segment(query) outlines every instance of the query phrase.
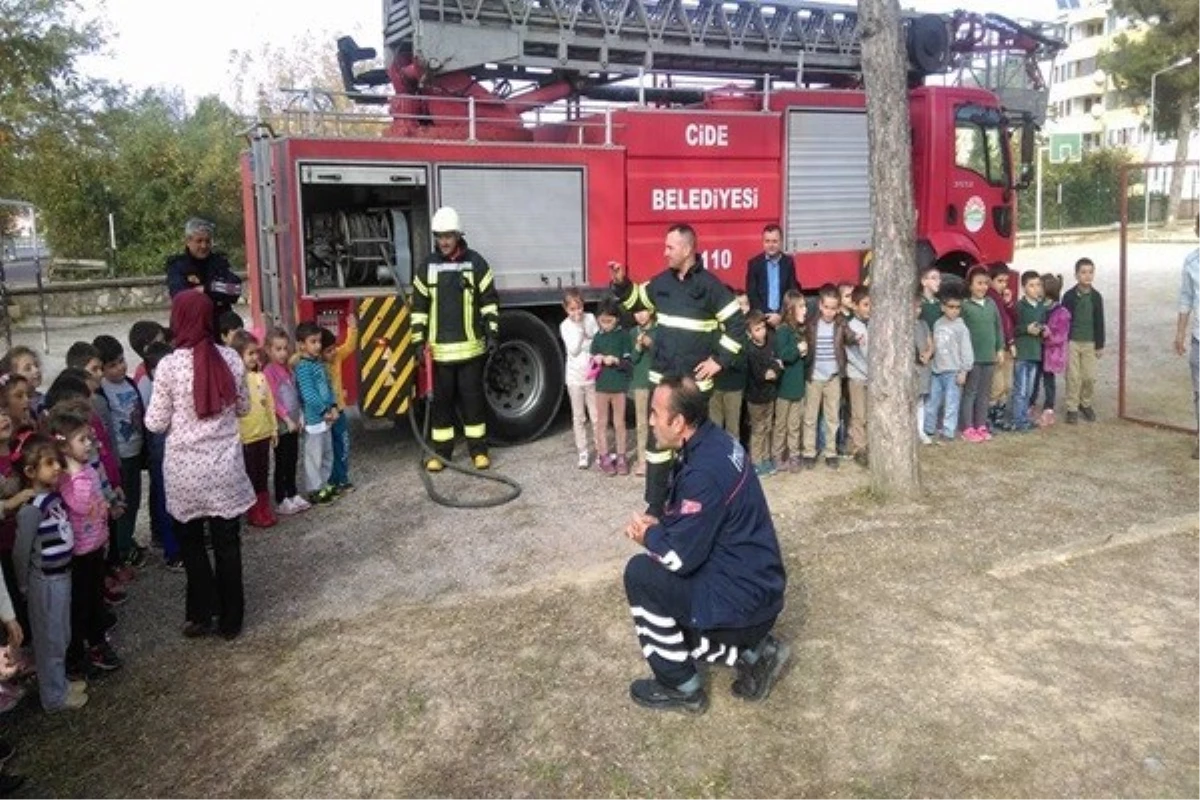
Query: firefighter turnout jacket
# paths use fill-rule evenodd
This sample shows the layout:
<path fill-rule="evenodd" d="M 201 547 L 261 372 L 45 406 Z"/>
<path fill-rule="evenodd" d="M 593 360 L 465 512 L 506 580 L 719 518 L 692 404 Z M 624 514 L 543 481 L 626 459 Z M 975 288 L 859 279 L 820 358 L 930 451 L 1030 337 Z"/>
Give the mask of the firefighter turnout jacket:
<path fill-rule="evenodd" d="M 696 366 L 711 356 L 725 369 L 740 351 L 745 334 L 745 321 L 733 293 L 697 262 L 681 278 L 670 268 L 642 285 L 627 281 L 611 287 L 625 309 L 631 312 L 643 309 L 655 311 L 659 327 L 652 353 L 650 380 L 656 384 L 665 376 L 692 376 Z M 702 392 L 713 389 L 713 380 L 697 381 Z"/>
<path fill-rule="evenodd" d="M 707 419 L 683 445 L 674 464 L 668 500 L 661 521 L 648 529 L 644 541 L 646 549 L 668 570 L 689 581 L 692 618 L 684 624 L 698 630 L 750 627 L 771 621 L 783 610 L 786 575 L 773 522 L 762 487 L 741 443 Z"/>
<path fill-rule="evenodd" d="M 498 299 L 492 271 L 484 258 L 461 241 L 454 254 L 447 258 L 436 250 L 428 256 L 413 280 L 412 313 L 412 339 L 415 344 L 427 344 L 434 360 L 443 363 L 458 363 L 484 355 L 487 351 L 488 340 L 498 336 Z"/>

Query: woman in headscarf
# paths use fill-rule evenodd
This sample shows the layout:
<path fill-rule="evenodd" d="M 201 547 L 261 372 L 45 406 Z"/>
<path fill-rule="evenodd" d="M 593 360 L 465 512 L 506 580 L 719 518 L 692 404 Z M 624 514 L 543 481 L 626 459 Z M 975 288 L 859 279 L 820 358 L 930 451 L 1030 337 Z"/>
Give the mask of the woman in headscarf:
<path fill-rule="evenodd" d="M 196 637 L 213 632 L 213 617 L 218 617 L 218 632 L 227 639 L 234 639 L 242 629 L 244 606 L 240 544 L 240 517 L 256 500 L 245 470 L 237 419 L 249 409 L 242 361 L 233 350 L 214 343 L 212 300 L 203 293 L 182 292 L 173 299 L 171 321 L 175 351 L 161 359 L 154 376 L 154 389 L 145 422 L 149 431 L 166 434 L 164 476 L 167 510 L 178 525 L 181 553 L 187 575 L 185 636 Z M 211 539 L 214 560 L 210 562 L 204 539 L 206 525 Z"/>

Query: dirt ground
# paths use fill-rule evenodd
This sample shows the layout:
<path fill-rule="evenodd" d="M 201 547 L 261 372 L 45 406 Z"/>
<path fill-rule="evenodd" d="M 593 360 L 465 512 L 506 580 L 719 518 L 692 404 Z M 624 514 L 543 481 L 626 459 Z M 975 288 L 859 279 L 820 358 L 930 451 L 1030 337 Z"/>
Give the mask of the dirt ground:
<path fill-rule="evenodd" d="M 788 602 L 778 632 L 794 644 L 793 666 L 765 705 L 744 704 L 729 695 L 729 671 L 710 674 L 711 709 L 704 717 L 657 716 L 628 702 L 628 682 L 645 673 L 620 588 L 621 568 L 634 549 L 618 532 L 641 495 L 637 480 L 575 471 L 570 432 L 562 424 L 538 443 L 496 452 L 496 467 L 526 487 L 518 501 L 494 511 L 453 511 L 429 503 L 416 476 L 417 454 L 410 437 L 390 430 L 356 431 L 353 471 L 359 492 L 270 530 L 245 533 L 248 629 L 237 643 L 181 638 L 183 578 L 151 564 L 134 584 L 115 636 L 126 667 L 96 682 L 86 710 L 47 718 L 28 700 L 5 720 L 20 749 L 10 768 L 30 776 L 29 796 L 1092 796 L 1195 797 L 1200 795 L 1200 716 L 1198 474 L 1187 437 L 1115 421 L 1111 373 L 1102 373 L 1099 423 L 921 450 L 926 496 L 909 505 L 877 505 L 865 493 L 866 473 L 854 466 L 769 478 L 766 485 L 789 572 Z M 1155 377 L 1172 397 L 1187 389 L 1187 365 L 1163 354 Z M 1174 330 L 1171 326 L 1140 346 L 1164 354 Z M 1158 271 L 1159 291 L 1176 278 L 1180 257 Z M 1040 251 L 1055 263 L 1074 258 L 1070 247 Z M 450 475 L 438 479 L 467 493 L 480 491 Z"/>

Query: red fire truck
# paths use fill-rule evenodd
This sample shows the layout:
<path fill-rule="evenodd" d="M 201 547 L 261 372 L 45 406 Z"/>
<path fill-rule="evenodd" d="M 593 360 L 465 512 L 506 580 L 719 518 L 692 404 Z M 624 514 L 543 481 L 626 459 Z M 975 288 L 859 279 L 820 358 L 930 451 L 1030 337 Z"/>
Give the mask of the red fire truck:
<path fill-rule="evenodd" d="M 321 132 L 277 136 L 266 124 L 258 126 L 243 164 L 246 231 L 253 314 L 262 326 L 313 319 L 339 333 L 349 312 L 360 316 L 360 360 L 348 366 L 344 382 L 365 416 L 393 416 L 407 411 L 413 378 L 406 297 L 414 268 L 431 249 L 429 218 L 443 204 L 458 210 L 469 241 L 492 265 L 501 300 L 501 347 L 488 364 L 486 383 L 492 436 L 511 442 L 537 437 L 556 415 L 564 386 L 558 331 L 563 288 L 578 285 L 597 297 L 608 283 L 610 261 L 629 263 L 633 279 L 645 279 L 662 268 L 662 238 L 669 224 L 687 221 L 697 229 L 702 263 L 735 288 L 743 284 L 746 261 L 759 251 L 762 226 L 779 222 L 805 288 L 859 278 L 871 235 L 866 118 L 856 8 L 783 0 L 384 0 L 385 67 L 355 72 L 376 53 L 344 37 L 338 44 L 345 89 L 357 102 L 386 109 L 383 132 L 363 132 L 365 115 L 320 115 Z M 903 19 L 909 59 L 912 154 L 920 261 L 960 274 L 971 264 L 1011 261 L 1015 232 L 1015 191 L 1031 168 L 1033 130 L 1045 113 L 1045 95 L 1037 61 L 1051 57 L 1060 44 L 1006 18 L 960 12 L 952 16 L 910 15 Z M 1015 164 L 1010 134 L 1023 130 L 1020 163 Z M 958 85 L 926 85 L 938 76 L 956 75 Z"/>

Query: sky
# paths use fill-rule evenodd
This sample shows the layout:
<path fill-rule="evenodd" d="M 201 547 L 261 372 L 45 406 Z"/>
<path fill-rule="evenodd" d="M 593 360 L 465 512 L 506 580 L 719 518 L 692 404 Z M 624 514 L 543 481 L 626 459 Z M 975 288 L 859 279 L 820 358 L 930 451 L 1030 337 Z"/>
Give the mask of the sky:
<path fill-rule="evenodd" d="M 382 0 L 210 0 L 196 7 L 161 0 L 82 0 L 85 16 L 101 20 L 109 31 L 109 43 L 104 53 L 86 59 L 84 67 L 90 74 L 142 88 L 153 86 L 179 87 L 190 100 L 215 92 L 230 101 L 231 70 L 228 62 L 232 50 L 260 51 L 264 46 L 287 47 L 309 32 L 328 35 L 331 50 L 338 35 L 353 35 L 361 46 L 380 47 L 382 23 Z M 1054 0 L 901 0 L 902 7 L 942 13 L 959 8 L 982 12 L 997 12 L 1012 17 L 1051 19 L 1055 12 Z"/>

